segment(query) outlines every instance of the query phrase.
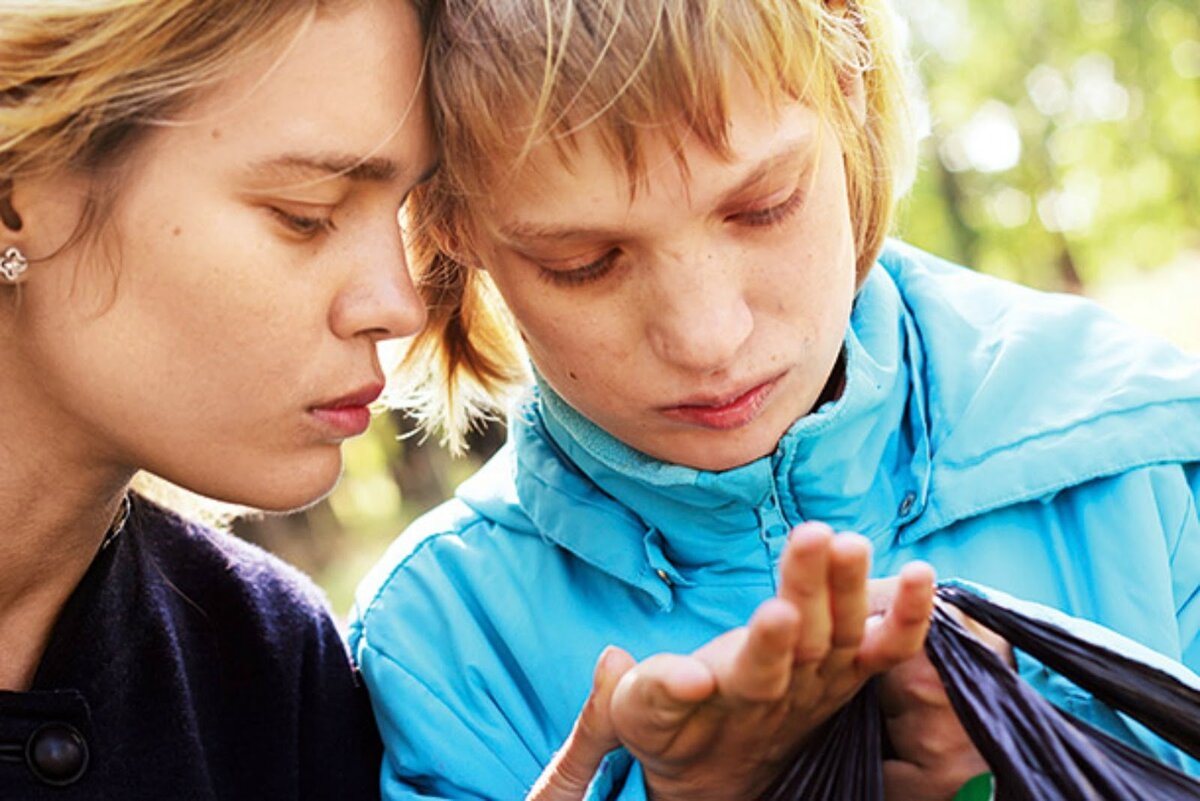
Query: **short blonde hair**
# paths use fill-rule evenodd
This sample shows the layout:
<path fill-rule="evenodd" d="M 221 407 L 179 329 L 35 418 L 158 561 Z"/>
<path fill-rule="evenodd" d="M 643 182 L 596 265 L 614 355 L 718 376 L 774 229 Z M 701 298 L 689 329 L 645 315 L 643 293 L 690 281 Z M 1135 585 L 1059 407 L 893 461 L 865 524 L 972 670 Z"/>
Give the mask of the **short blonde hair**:
<path fill-rule="evenodd" d="M 237 59 L 258 50 L 278 46 L 279 37 L 298 30 L 327 0 L 30 0 L 0 9 L 0 193 L 21 179 L 67 170 L 100 179 L 124 162 L 148 128 L 171 118 L 206 88 L 228 76 Z M 112 184 L 98 181 L 88 201 L 78 234 L 98 226 L 113 198 Z"/>
<path fill-rule="evenodd" d="M 443 145 L 443 166 L 432 182 L 414 192 L 409 203 L 411 262 L 430 312 L 428 327 L 413 341 L 399 375 L 401 397 L 427 430 L 438 430 L 457 449 L 474 418 L 496 412 L 525 375 L 522 349 L 507 314 L 485 274 L 460 263 L 453 254 L 479 253 L 480 213 L 489 183 L 505 174 L 501 164 L 521 165 L 535 147 L 551 142 L 567 164 L 585 128 L 628 173 L 632 193 L 645 174 L 640 144 L 648 132 L 678 146 L 683 139 L 674 121 L 686 121 L 686 132 L 719 155 L 728 155 L 729 78 L 733 68 L 742 68 L 765 98 L 777 103 L 798 99 L 812 106 L 834 129 L 842 142 L 860 282 L 874 262 L 890 227 L 896 197 L 909 186 L 914 169 L 917 136 L 910 111 L 907 62 L 886 0 L 443 0 L 430 22 L 429 46 L 434 116 Z M 859 122 L 846 89 L 860 75 L 865 89 L 866 120 Z"/>

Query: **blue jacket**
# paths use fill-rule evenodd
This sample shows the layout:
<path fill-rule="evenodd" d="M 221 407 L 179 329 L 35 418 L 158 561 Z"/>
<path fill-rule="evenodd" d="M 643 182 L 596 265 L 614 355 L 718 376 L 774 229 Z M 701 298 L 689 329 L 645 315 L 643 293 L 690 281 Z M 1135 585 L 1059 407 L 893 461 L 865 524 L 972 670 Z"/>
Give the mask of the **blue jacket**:
<path fill-rule="evenodd" d="M 871 538 L 877 575 L 892 574 L 912 558 L 930 561 L 941 576 L 969 580 L 1098 624 L 1115 644 L 1122 634 L 1195 671 L 1200 665 L 1200 362 L 1124 327 L 1087 300 L 1040 293 L 956 267 L 900 243 L 891 243 L 858 295 L 846 339 L 847 379 L 842 398 L 797 421 L 767 458 L 717 474 L 652 460 L 606 435 L 543 386 L 511 417 L 509 443 L 449 501 L 419 520 L 400 538 L 360 588 L 350 639 L 371 691 L 387 749 L 382 779 L 385 798 L 521 798 L 563 741 L 589 690 L 594 661 L 606 644 L 616 643 L 640 659 L 660 651 L 687 652 L 746 619 L 775 589 L 777 562 L 790 526 L 812 518 Z M 1021 674 L 1052 701 L 1173 763 L 1194 769 L 1185 758 L 1027 657 L 1018 655 Z M 609 760 L 596 796 L 643 797 L 639 769 L 619 754 Z"/>

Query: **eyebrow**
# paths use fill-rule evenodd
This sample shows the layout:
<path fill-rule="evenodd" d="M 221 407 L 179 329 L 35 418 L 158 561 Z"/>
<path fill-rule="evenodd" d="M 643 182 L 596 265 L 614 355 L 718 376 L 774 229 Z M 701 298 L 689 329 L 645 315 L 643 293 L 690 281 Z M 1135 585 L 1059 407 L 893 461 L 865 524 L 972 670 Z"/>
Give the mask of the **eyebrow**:
<path fill-rule="evenodd" d="M 718 209 L 734 202 L 742 195 L 771 176 L 775 172 L 798 160 L 811 148 L 813 136 L 807 134 L 786 140 L 778 151 L 762 159 L 741 179 L 731 188 L 723 192 L 716 205 Z M 613 238 L 623 234 L 619 229 L 534 222 L 517 222 L 511 225 L 502 226 L 497 230 L 500 237 L 511 242 L 518 242 L 522 240 L 561 241 Z"/>
<path fill-rule="evenodd" d="M 718 206 L 724 206 L 771 177 L 775 173 L 800 159 L 809 141 L 807 137 L 802 141 L 790 141 L 786 148 L 760 161 L 753 170 L 749 173 L 732 188 L 724 192 Z"/>
<path fill-rule="evenodd" d="M 274 180 L 320 175 L 335 177 L 344 177 L 354 181 L 374 182 L 387 182 L 393 180 L 400 171 L 398 165 L 392 160 L 379 157 L 362 158 L 355 156 L 339 154 L 287 154 L 255 163 L 247 171 L 256 176 L 268 177 Z"/>

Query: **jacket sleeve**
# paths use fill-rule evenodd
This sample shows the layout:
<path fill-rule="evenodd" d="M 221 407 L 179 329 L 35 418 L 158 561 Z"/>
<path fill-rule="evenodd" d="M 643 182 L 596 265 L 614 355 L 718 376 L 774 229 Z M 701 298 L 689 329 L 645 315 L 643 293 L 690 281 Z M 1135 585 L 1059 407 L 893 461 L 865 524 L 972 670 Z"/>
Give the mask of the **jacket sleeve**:
<path fill-rule="evenodd" d="M 1173 591 L 1178 611 L 1177 615 L 1183 661 L 1194 671 L 1200 672 L 1200 463 L 1184 465 L 1184 476 L 1189 489 L 1186 507 L 1181 516 L 1178 535 L 1173 543 L 1172 558 Z"/>
<path fill-rule="evenodd" d="M 498 730 L 494 724 L 466 717 L 376 644 L 359 640 L 355 648 L 371 693 L 371 701 L 385 746 L 381 775 L 381 791 L 385 801 L 409 801 L 417 799 L 520 799 L 529 789 L 522 777 L 529 772 L 519 768 L 525 760 L 506 745 L 517 740 L 515 732 Z"/>
<path fill-rule="evenodd" d="M 1197 511 L 1200 494 L 1200 464 L 1183 464 L 1172 482 L 1173 490 L 1160 495 L 1159 502 L 1170 560 L 1171 590 L 1175 601 L 1178 651 L 1166 656 L 1090 621 L 1069 616 L 1043 606 L 1015 600 L 987 588 L 972 587 L 1004 605 L 1016 605 L 1024 612 L 1053 622 L 1077 635 L 1157 667 L 1196 687 L 1200 687 L 1200 586 L 1200 516 Z M 1136 721 L 1098 701 L 1087 692 L 1024 652 L 1016 651 L 1014 655 L 1020 676 L 1055 705 L 1168 764 L 1200 778 L 1200 762 L 1163 740 Z"/>
<path fill-rule="evenodd" d="M 1186 489 L 1161 501 L 1165 530 L 1175 535 L 1167 542 L 1178 633 L 1178 654 L 1171 658 L 1090 621 L 1070 616 L 1041 605 L 1015 599 L 993 589 L 963 582 L 966 586 L 1000 604 L 1056 624 L 1081 637 L 1156 667 L 1200 689 L 1200 592 L 1200 488 L 1200 463 L 1182 466 Z M 1200 776 L 1200 762 L 1161 739 L 1139 723 L 1098 701 L 1089 693 L 1018 649 L 1014 654 L 1018 672 L 1024 680 L 1055 705 L 1160 760 L 1194 776 Z"/>
<path fill-rule="evenodd" d="M 459 714 L 432 689 L 386 653 L 358 638 L 353 640 L 372 693 L 371 700 L 385 744 L 380 783 L 385 801 L 416 801 L 420 799 L 444 799 L 482 801 L 511 801 L 525 797 L 532 785 L 527 776 L 539 776 L 542 768 L 525 749 L 506 746 L 520 741 L 517 733 L 503 724 Z M 638 764 L 622 749 L 612 753 L 599 769 L 584 801 L 643 801 L 647 798 Z"/>

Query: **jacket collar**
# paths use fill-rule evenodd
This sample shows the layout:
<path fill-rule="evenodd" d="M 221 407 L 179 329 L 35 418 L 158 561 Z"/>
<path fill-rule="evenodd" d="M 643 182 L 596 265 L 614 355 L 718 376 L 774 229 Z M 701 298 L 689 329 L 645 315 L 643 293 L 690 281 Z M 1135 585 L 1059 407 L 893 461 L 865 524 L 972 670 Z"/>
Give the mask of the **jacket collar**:
<path fill-rule="evenodd" d="M 625 445 L 583 417 L 543 383 L 512 423 L 519 463 L 517 490 L 522 505 L 543 535 L 592 562 L 611 564 L 639 556 L 622 571 L 655 578 L 660 569 L 678 583 L 687 583 L 686 572 L 710 565 L 763 564 L 763 538 L 772 504 L 778 504 L 788 525 L 815 518 L 874 537 L 890 536 L 901 517 L 919 514 L 924 497 L 903 500 L 909 492 L 923 493 L 928 485 L 928 447 L 919 381 L 910 381 L 912 360 L 919 360 L 893 281 L 884 271 L 874 271 L 858 296 L 845 342 L 846 382 L 841 398 L 798 420 L 783 437 L 774 453 L 729 471 L 711 472 L 658 461 Z M 596 510 L 603 520 L 592 520 L 587 510 Z"/>

